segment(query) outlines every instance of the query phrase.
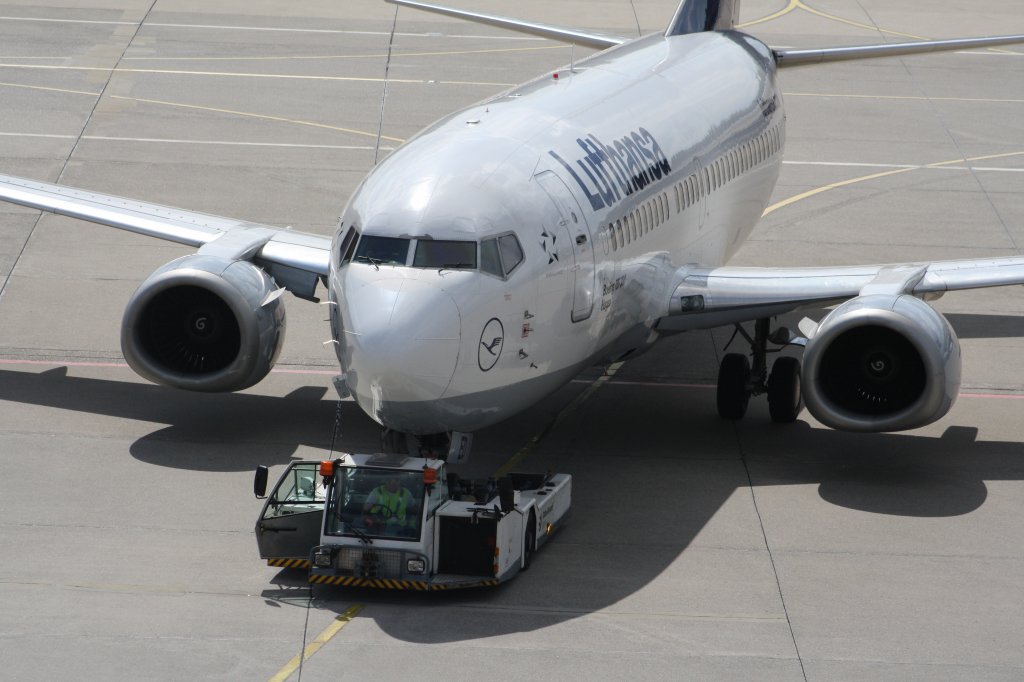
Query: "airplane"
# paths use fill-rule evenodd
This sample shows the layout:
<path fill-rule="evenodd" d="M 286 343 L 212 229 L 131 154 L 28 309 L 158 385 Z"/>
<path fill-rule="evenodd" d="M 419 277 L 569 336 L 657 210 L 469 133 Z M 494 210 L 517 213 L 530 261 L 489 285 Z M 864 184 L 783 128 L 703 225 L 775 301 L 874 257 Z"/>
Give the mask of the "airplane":
<path fill-rule="evenodd" d="M 734 324 L 750 353 L 728 353 L 719 366 L 716 405 L 721 418 L 741 419 L 752 396 L 766 396 L 772 421 L 794 422 L 805 405 L 816 420 L 833 429 L 868 432 L 902 431 L 935 422 L 951 409 L 960 386 L 961 354 L 955 331 L 928 302 L 954 290 L 1024 284 L 1024 257 L 833 267 L 761 268 L 726 265 L 760 220 L 778 178 L 786 141 L 786 112 L 776 78 L 778 69 L 831 62 L 1023 43 L 1024 35 L 811 49 L 775 49 L 736 28 L 740 0 L 682 0 L 666 31 L 630 39 L 407 0 L 388 2 L 596 49 L 597 53 L 451 114 L 428 127 L 373 168 L 346 203 L 333 238 L 1 175 L 0 199 L 195 247 L 197 251 L 167 264 L 145 279 L 127 303 L 120 334 L 127 364 L 149 381 L 191 391 L 235 391 L 251 387 L 268 374 L 281 350 L 286 324 L 282 293 L 317 302 L 318 286 L 326 288 L 332 340 L 341 370 L 335 387 L 381 425 L 384 452 L 430 451 L 464 462 L 475 432 L 508 418 L 556 391 L 589 366 L 633 358 L 667 335 Z M 784 312 L 835 306 L 818 322 L 804 318 L 798 334 L 775 323 Z M 768 347 L 802 347 L 802 359 L 782 355 L 768 368 Z"/>

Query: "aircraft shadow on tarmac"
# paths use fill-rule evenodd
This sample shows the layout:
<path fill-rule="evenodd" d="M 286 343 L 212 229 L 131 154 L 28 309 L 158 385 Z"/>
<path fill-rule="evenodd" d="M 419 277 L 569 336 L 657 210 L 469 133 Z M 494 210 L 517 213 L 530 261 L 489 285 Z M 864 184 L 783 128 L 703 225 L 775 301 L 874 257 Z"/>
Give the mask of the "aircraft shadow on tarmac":
<path fill-rule="evenodd" d="M 1024 337 L 1024 316 L 1018 315 L 1001 315 L 974 313 L 946 313 L 944 315 L 954 329 L 959 339 L 988 338 L 1019 338 Z"/>
<path fill-rule="evenodd" d="M 189 393 L 149 384 L 68 376 L 66 366 L 40 373 L 0 370 L 0 399 L 125 419 L 167 424 L 167 426 L 134 441 L 130 448 L 131 454 L 141 461 L 161 466 L 208 471 L 231 471 L 254 470 L 258 464 L 274 465 L 288 462 L 301 444 L 324 448 L 329 448 L 337 401 L 322 400 L 328 388 L 321 386 L 303 386 L 284 396 L 267 396 L 248 393 L 226 394 Z M 342 418 L 342 424 L 367 420 L 355 404 L 347 403 L 341 408 L 351 419 Z"/>
<path fill-rule="evenodd" d="M 574 508 L 569 522 L 537 556 L 531 570 L 492 590 L 431 594 L 313 587 L 318 607 L 341 613 L 353 602 L 372 604 L 377 627 L 392 637 L 421 644 L 463 641 L 551 626 L 625 601 L 624 609 L 638 608 L 628 602 L 677 561 L 733 495 L 746 486 L 779 486 L 817 484 L 820 498 L 839 507 L 877 514 L 912 517 L 955 517 L 978 509 L 987 500 L 986 480 L 1024 480 L 1024 443 L 976 441 L 976 428 L 952 426 L 939 438 L 910 435 L 846 435 L 800 423 L 782 428 L 768 424 L 716 426 L 699 418 L 665 421 L 666 431 L 698 427 L 737 430 L 742 449 L 757 450 L 742 460 L 703 459 L 682 453 L 676 462 L 662 456 L 634 461 L 598 455 L 554 455 L 574 476 Z M 666 594 L 677 609 L 691 595 Z M 454 625 L 438 627 L 439 612 Z M 694 564 L 685 560 L 677 570 L 693 569 Z"/>
<path fill-rule="evenodd" d="M 703 555 L 693 539 L 713 526 L 716 514 L 726 513 L 726 525 L 737 523 L 734 497 L 752 485 L 757 496 L 761 487 L 816 485 L 821 500 L 842 508 L 887 516 L 945 518 L 968 514 L 983 505 L 989 493 L 985 481 L 1024 480 L 1024 442 L 978 441 L 976 427 L 949 425 L 939 437 L 901 434 L 851 434 L 816 428 L 802 421 L 786 426 L 772 425 L 759 405 L 744 423 L 723 423 L 713 414 L 713 392 L 698 390 L 636 398 L 629 387 L 610 384 L 593 397 L 587 407 L 564 421 L 540 448 L 529 467 L 568 471 L 574 475 L 574 507 L 570 521 L 537 556 L 531 570 L 495 590 L 425 595 L 316 587 L 313 592 L 322 607 L 339 613 L 354 601 L 388 608 L 373 609 L 376 625 L 390 636 L 406 641 L 433 643 L 469 640 L 545 627 L 624 602 L 623 609 L 638 608 L 632 600 L 650 584 L 679 561 L 674 570 L 691 570 Z M 446 613 L 458 626 L 438 627 L 438 609 Z M 616 415 L 625 433 L 593 426 L 614 422 Z M 700 601 L 698 595 L 672 595 L 668 599 Z M 689 561 L 682 556 L 691 545 L 697 550 Z"/>
<path fill-rule="evenodd" d="M 657 388 L 607 384 L 581 408 L 563 420 L 539 446 L 525 468 L 567 471 L 574 475 L 574 508 L 569 522 L 537 556 L 531 570 L 495 589 L 426 594 L 316 587 L 313 606 L 340 613 L 354 601 L 382 606 L 374 611 L 378 626 L 392 637 L 415 642 L 460 641 L 540 628 L 611 606 L 639 592 L 672 565 L 738 490 L 762 486 L 817 485 L 820 498 L 839 507 L 877 514 L 912 517 L 951 517 L 970 513 L 986 502 L 988 480 L 1024 480 L 1024 442 L 978 441 L 974 427 L 950 425 L 940 437 L 905 434 L 851 434 L 816 428 L 802 421 L 786 426 L 772 425 L 759 404 L 743 423 L 722 422 L 714 414 L 713 393 L 705 389 Z M 285 396 L 187 394 L 144 384 L 72 377 L 62 368 L 40 373 L 0 370 L 0 399 L 169 425 L 132 443 L 132 456 L 157 465 L 208 471 L 248 470 L 260 463 L 281 463 L 290 459 L 300 444 L 327 447 L 337 402 L 324 399 L 324 387 L 302 387 Z M 580 389 L 576 384 L 514 419 L 477 435 L 483 452 L 514 451 Z M 268 603 L 304 605 L 305 590 L 293 574 L 282 572 L 265 593 Z M 348 424 L 345 447 L 355 449 L 351 439 L 376 439 L 374 425 L 352 403 L 343 403 L 342 422 Z M 455 610 L 458 626 L 437 627 L 437 609 Z M 618 422 L 623 428 L 597 427 Z"/>

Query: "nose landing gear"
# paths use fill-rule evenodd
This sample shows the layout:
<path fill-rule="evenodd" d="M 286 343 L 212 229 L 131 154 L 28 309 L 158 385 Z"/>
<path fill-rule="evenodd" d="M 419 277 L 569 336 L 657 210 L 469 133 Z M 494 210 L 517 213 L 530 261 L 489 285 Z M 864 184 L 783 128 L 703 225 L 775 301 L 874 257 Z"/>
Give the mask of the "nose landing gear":
<path fill-rule="evenodd" d="M 454 431 L 441 433 L 418 435 L 407 434 L 384 427 L 381 433 L 381 453 L 407 455 L 431 459 L 436 458 L 445 460 L 452 464 L 464 463 L 468 459 L 472 443 L 472 434 Z"/>
<path fill-rule="evenodd" d="M 751 345 L 752 364 L 744 354 L 730 353 L 723 357 L 719 370 L 717 388 L 717 407 L 719 415 L 724 419 L 735 420 L 741 419 L 746 413 L 750 397 L 767 394 L 771 420 L 778 423 L 790 423 L 795 421 L 803 406 L 800 361 L 792 357 L 780 357 L 775 361 L 769 375 L 767 361 L 768 341 L 788 336 L 788 331 L 773 335 L 769 335 L 770 323 L 769 319 L 760 319 L 755 322 L 755 333 L 752 339 L 739 324 L 736 329 Z M 785 345 L 788 341 L 780 342 Z"/>

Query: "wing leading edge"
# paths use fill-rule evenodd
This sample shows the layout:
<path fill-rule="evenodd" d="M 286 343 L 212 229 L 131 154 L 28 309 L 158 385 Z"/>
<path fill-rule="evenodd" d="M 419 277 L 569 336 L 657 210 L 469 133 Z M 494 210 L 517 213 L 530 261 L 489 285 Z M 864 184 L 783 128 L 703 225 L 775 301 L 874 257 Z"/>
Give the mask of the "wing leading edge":
<path fill-rule="evenodd" d="M 927 299 L 936 298 L 949 291 L 1024 284 L 1024 257 L 999 258 L 904 264 L 813 268 L 701 267 L 685 266 L 678 271 L 670 299 L 668 315 L 657 326 L 665 330 L 683 330 L 708 328 L 779 315 L 802 308 L 827 306 L 860 296 L 872 294 L 908 294 Z"/>
<path fill-rule="evenodd" d="M 331 237 L 292 231 L 276 227 L 191 211 L 53 184 L 34 181 L 0 174 L 0 200 L 199 248 L 201 252 L 216 253 L 235 259 L 255 260 L 268 266 L 279 283 L 301 296 L 311 297 L 310 285 L 315 286 L 315 278 L 328 275 Z M 301 272 L 299 277 L 288 276 Z"/>
<path fill-rule="evenodd" d="M 822 48 L 800 49 L 772 49 L 776 62 L 779 68 L 858 59 L 901 56 L 944 51 L 989 48 L 1024 43 L 1024 35 L 1006 35 L 1001 36 L 929 41 Z"/>

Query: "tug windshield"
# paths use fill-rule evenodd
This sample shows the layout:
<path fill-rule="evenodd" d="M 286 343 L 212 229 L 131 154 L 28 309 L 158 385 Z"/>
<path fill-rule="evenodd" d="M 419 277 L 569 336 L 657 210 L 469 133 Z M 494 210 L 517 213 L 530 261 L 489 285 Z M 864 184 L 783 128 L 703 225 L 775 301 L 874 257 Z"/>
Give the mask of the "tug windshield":
<path fill-rule="evenodd" d="M 422 471 L 359 467 L 344 467 L 338 470 L 330 501 L 325 532 L 330 535 L 352 536 L 361 538 L 411 540 L 419 540 L 425 489 Z"/>

